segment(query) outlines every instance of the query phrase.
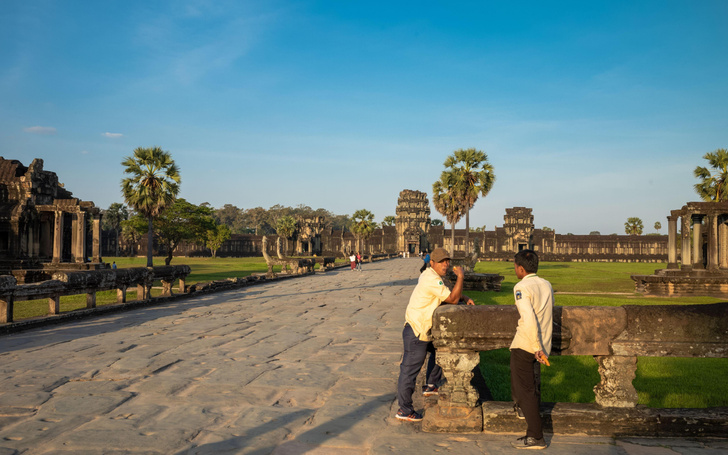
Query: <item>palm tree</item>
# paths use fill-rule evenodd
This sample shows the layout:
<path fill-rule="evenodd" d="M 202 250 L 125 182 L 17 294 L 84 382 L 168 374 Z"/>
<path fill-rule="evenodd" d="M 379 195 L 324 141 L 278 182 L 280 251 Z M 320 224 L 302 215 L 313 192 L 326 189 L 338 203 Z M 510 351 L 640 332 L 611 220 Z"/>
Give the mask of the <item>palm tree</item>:
<path fill-rule="evenodd" d="M 495 181 L 492 165 L 488 161 L 487 153 L 471 148 L 457 150 L 445 160 L 444 166 L 454 174 L 456 181 L 456 194 L 465 212 L 466 223 L 465 236 L 465 254 L 469 256 L 469 211 L 480 196 L 487 196 Z"/>
<path fill-rule="evenodd" d="M 276 231 L 279 237 L 283 237 L 285 240 L 285 245 L 283 253 L 284 256 L 287 255 L 288 243 L 288 239 L 292 238 L 297 228 L 297 223 L 294 217 L 290 215 L 286 215 L 279 218 L 276 223 Z"/>
<path fill-rule="evenodd" d="M 352 216 L 352 220 L 351 231 L 357 235 L 357 251 L 361 252 L 361 238 L 367 239 L 378 225 L 374 221 L 374 214 L 368 210 L 364 209 L 356 211 Z"/>
<path fill-rule="evenodd" d="M 170 153 L 163 151 L 160 147 L 146 148 L 140 147 L 134 150 L 133 155 L 124 159 L 121 164 L 125 166 L 124 173 L 130 176 L 121 180 L 122 192 L 127 204 L 147 218 L 148 223 L 147 267 L 153 267 L 153 220 L 162 210 L 173 202 L 178 194 L 181 181 L 178 168 L 172 159 Z"/>
<path fill-rule="evenodd" d="M 703 158 L 707 160 L 716 173 L 712 175 L 709 169 L 699 166 L 694 169 L 694 176 L 702 181 L 693 186 L 703 201 L 716 201 L 714 202 L 728 201 L 728 192 L 726 189 L 726 182 L 728 182 L 728 150 L 724 149 L 718 149 L 713 152 L 706 153 Z"/>
<path fill-rule="evenodd" d="M 641 219 L 637 217 L 630 217 L 624 225 L 625 227 L 625 233 L 631 235 L 641 235 L 644 227 Z"/>
<path fill-rule="evenodd" d="M 451 225 L 451 248 L 450 255 L 454 257 L 454 233 L 455 225 L 461 218 L 464 211 L 460 200 L 457 195 L 456 178 L 453 172 L 443 171 L 439 180 L 433 184 L 433 204 L 438 212 L 442 214 Z"/>

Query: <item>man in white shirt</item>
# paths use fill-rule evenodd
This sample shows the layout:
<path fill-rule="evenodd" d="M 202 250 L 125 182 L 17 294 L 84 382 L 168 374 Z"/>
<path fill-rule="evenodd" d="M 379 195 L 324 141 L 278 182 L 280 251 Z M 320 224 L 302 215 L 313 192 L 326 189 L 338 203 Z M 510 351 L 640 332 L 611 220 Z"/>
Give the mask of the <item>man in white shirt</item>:
<path fill-rule="evenodd" d="M 431 333 L 433 313 L 442 302 L 456 304 L 463 300 L 470 305 L 474 304 L 473 300 L 462 295 L 463 279 L 464 273 L 460 267 L 453 267 L 458 280 L 451 291 L 445 284 L 443 279 L 450 265 L 450 256 L 446 249 L 436 248 L 430 256 L 430 267 L 421 273 L 406 310 L 405 317 L 406 322 L 403 331 L 404 352 L 401 365 L 397 389 L 399 408 L 395 418 L 407 421 L 422 421 L 422 415 L 414 411 L 412 399 L 417 376 L 422 367 L 428 352 L 430 352 L 430 360 L 427 371 L 427 389 L 424 395 L 437 394 L 437 386 L 442 377 L 442 369 L 435 364 L 435 351 L 432 341 Z"/>
<path fill-rule="evenodd" d="M 539 260 L 537 254 L 531 250 L 522 250 L 514 256 L 514 267 L 516 275 L 521 281 L 514 286 L 514 298 L 520 317 L 515 335 L 510 347 L 511 389 L 515 404 L 514 408 L 519 418 L 525 418 L 527 425 L 527 434 L 512 443 L 513 447 L 521 449 L 545 449 L 547 446 L 543 438 L 542 423 L 539 412 L 540 400 L 540 363 L 547 364 L 551 349 L 553 313 L 553 291 L 550 283 L 536 275 Z"/>

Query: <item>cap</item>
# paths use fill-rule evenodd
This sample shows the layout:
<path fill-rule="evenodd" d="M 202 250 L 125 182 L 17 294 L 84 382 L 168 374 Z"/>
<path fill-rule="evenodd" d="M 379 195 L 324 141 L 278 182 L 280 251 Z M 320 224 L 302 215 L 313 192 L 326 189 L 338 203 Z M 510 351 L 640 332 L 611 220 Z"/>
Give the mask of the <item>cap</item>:
<path fill-rule="evenodd" d="M 442 248 L 437 248 L 433 250 L 433 251 L 430 255 L 431 260 L 435 262 L 440 262 L 446 259 L 450 259 L 450 255 L 448 251 L 446 249 Z"/>

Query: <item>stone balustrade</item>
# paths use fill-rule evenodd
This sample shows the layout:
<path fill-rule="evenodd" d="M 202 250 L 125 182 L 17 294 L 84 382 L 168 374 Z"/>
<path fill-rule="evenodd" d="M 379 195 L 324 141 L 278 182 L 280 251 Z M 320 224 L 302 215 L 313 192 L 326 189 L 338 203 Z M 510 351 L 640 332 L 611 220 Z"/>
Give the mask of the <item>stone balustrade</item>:
<path fill-rule="evenodd" d="M 155 281 L 162 281 L 162 296 L 171 296 L 173 283 L 178 280 L 180 293 L 185 292 L 185 280 L 191 271 L 188 265 L 179 265 L 175 266 L 164 266 L 148 268 L 142 267 L 118 269 L 108 269 L 85 271 L 58 271 L 53 274 L 53 279 L 31 284 L 17 284 L 15 277 L 8 275 L 0 276 L 0 323 L 13 322 L 14 302 L 48 298 L 49 314 L 60 314 L 60 296 L 86 294 L 87 308 L 94 308 L 96 304 L 96 292 L 117 289 L 117 303 L 125 303 L 127 288 L 137 286 L 137 300 L 145 300 L 149 298 L 152 285 Z"/>
<path fill-rule="evenodd" d="M 708 305 L 670 305 L 603 307 L 555 307 L 552 355 L 591 355 L 597 360 L 601 379 L 594 389 L 597 406 L 604 409 L 633 408 L 637 405 L 637 393 L 632 383 L 635 375 L 638 356 L 675 357 L 728 357 L 728 302 Z M 509 347 L 513 338 L 519 317 L 516 306 L 481 306 L 445 305 L 437 309 L 433 318 L 433 342 L 437 350 L 437 360 L 448 382 L 440 390 L 437 406 L 427 411 L 423 428 L 427 431 L 473 432 L 483 427 L 483 416 L 480 408 L 478 392 L 471 383 L 474 368 L 479 365 L 479 352 Z"/>

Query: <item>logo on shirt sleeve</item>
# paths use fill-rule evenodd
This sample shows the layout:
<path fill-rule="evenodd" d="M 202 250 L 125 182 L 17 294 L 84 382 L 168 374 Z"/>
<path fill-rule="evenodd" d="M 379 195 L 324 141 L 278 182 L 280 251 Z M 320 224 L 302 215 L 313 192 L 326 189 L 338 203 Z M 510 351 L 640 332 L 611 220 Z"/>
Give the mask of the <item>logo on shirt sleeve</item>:
<path fill-rule="evenodd" d="M 439 285 L 443 285 L 443 282 L 441 281 L 439 281 Z"/>
<path fill-rule="evenodd" d="M 516 300 L 520 300 L 522 298 L 522 294 L 521 291 L 516 291 L 515 296 Z"/>

